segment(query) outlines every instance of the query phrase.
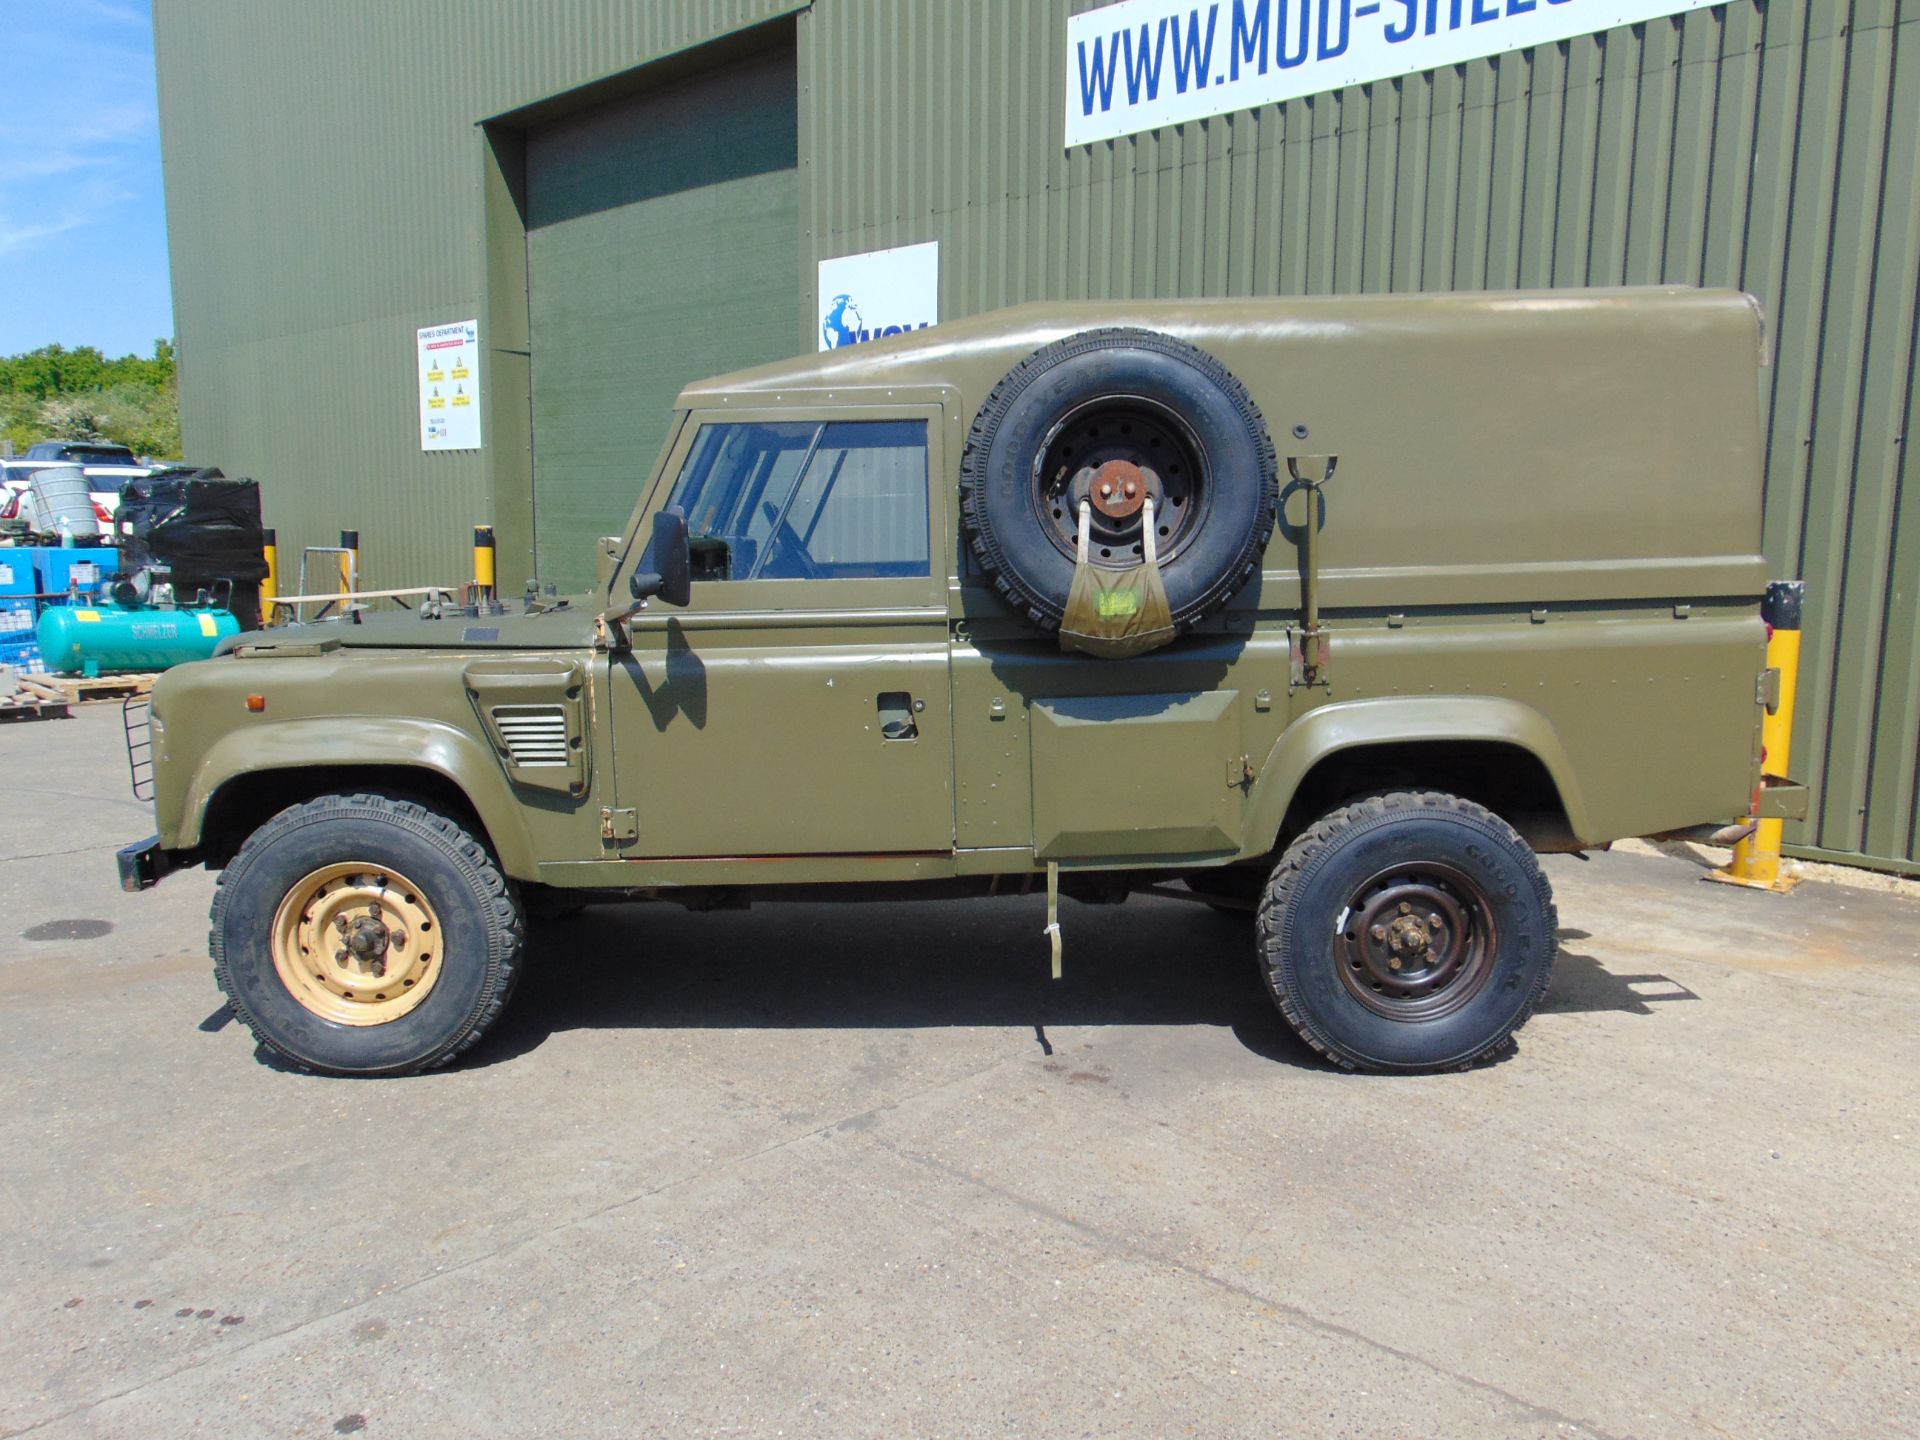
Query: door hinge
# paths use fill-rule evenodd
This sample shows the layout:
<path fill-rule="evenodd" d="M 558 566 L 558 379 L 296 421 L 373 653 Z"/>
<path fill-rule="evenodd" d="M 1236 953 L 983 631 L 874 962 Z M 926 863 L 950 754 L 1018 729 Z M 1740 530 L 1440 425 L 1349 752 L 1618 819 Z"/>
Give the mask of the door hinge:
<path fill-rule="evenodd" d="M 1760 673 L 1756 687 L 1756 702 L 1770 715 L 1777 713 L 1779 708 L 1782 694 L 1782 671 L 1777 667 L 1770 667 Z"/>
<path fill-rule="evenodd" d="M 1290 664 L 1289 693 L 1304 688 L 1330 688 L 1330 639 L 1327 630 L 1318 626 L 1308 629 L 1289 629 Z"/>
<path fill-rule="evenodd" d="M 630 843 L 637 840 L 639 831 L 637 809 L 601 807 L 601 835 L 603 842 L 619 844 Z"/>

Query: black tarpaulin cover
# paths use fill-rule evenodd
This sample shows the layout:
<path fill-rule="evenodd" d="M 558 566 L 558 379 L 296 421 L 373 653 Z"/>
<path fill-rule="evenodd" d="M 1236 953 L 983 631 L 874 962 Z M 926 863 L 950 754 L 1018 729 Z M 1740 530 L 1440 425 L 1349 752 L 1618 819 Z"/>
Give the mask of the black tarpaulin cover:
<path fill-rule="evenodd" d="M 131 572 L 154 565 L 172 570 L 178 580 L 206 583 L 226 578 L 241 583 L 261 581 L 267 573 L 258 484 L 252 479 L 226 479 L 218 469 L 164 472 L 126 482 L 115 518 L 123 571 Z"/>

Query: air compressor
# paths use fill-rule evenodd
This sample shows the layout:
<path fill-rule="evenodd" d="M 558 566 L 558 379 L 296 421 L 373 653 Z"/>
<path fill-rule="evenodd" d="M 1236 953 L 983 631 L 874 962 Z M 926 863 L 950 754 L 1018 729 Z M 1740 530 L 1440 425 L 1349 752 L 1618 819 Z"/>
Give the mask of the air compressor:
<path fill-rule="evenodd" d="M 37 624 L 37 644 L 47 669 L 55 673 L 94 676 L 116 672 L 152 672 L 191 660 L 211 657 L 221 640 L 241 632 L 240 622 L 229 609 L 212 607 L 142 606 L 127 608 L 111 603 L 49 606 Z"/>
<path fill-rule="evenodd" d="M 224 639 L 260 625 L 259 582 L 267 575 L 257 484 L 249 479 L 226 479 L 219 470 L 180 468 L 127 482 L 114 521 L 121 562 L 99 601 L 46 607 L 37 624 L 37 641 L 45 665 L 52 672 L 94 676 L 116 672 L 153 671 L 212 656 Z"/>

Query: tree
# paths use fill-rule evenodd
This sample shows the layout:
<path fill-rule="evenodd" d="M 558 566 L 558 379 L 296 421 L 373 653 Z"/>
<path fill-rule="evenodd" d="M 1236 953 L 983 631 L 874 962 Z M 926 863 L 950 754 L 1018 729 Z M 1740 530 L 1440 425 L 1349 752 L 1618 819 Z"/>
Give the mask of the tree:
<path fill-rule="evenodd" d="M 157 339 L 151 357 L 129 355 L 111 360 L 94 347 L 72 349 L 55 344 L 12 357 L 0 357 L 0 436 L 21 450 L 42 439 L 107 440 L 125 444 L 140 454 L 175 459 L 180 453 L 175 350 L 172 340 Z"/>

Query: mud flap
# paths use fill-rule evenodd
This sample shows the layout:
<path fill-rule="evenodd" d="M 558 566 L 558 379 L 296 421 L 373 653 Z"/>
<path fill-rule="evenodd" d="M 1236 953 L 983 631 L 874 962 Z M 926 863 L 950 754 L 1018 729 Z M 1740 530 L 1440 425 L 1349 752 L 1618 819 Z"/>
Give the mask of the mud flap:
<path fill-rule="evenodd" d="M 1127 658 L 1162 647 L 1175 639 L 1176 631 L 1158 561 L 1153 501 L 1150 497 L 1144 503 L 1142 529 L 1143 563 L 1124 571 L 1096 568 L 1088 562 L 1092 505 L 1085 498 L 1080 503 L 1075 571 L 1058 637 L 1061 648 L 1104 658 Z"/>

